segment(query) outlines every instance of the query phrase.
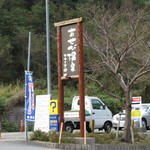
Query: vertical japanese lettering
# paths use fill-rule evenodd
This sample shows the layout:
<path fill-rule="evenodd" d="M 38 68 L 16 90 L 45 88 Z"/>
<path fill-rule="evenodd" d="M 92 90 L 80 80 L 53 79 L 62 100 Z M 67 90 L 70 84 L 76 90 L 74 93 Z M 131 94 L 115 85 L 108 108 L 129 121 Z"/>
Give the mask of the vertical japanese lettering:
<path fill-rule="evenodd" d="M 76 75 L 78 75 L 78 56 L 77 41 L 78 43 L 77 38 L 77 25 L 75 24 L 67 26 L 66 26 L 62 28 L 63 35 L 62 44 L 63 42 L 62 48 L 63 54 L 62 58 L 63 56 L 63 76 L 66 77 Z"/>

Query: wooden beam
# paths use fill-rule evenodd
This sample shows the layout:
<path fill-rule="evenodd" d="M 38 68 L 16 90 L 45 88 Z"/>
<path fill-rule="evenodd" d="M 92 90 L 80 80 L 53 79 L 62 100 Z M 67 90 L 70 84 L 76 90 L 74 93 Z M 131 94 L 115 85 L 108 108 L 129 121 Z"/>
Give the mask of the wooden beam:
<path fill-rule="evenodd" d="M 61 80 L 70 80 L 75 79 L 79 79 L 79 75 L 73 75 L 75 76 L 65 77 L 61 77 Z"/>
<path fill-rule="evenodd" d="M 68 25 L 69 24 L 73 24 L 79 22 L 81 22 L 83 20 L 82 17 L 81 18 L 77 18 L 73 19 L 60 22 L 54 23 L 54 25 L 55 27 Z"/>

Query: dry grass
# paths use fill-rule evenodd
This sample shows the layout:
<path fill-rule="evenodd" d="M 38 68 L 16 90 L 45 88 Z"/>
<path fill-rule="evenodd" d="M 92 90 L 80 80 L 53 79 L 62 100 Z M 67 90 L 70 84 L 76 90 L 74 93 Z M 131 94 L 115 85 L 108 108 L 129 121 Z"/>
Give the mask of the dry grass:
<path fill-rule="evenodd" d="M 5 104 L 7 107 L 8 108 L 12 107 L 17 103 L 19 102 L 17 101 L 24 101 L 24 96 L 25 94 L 24 89 L 24 85 L 21 85 L 20 82 L 16 82 L 18 83 L 15 85 L 12 84 L 6 85 L 1 84 L 0 87 L 0 101 L 1 99 L 5 100 Z"/>

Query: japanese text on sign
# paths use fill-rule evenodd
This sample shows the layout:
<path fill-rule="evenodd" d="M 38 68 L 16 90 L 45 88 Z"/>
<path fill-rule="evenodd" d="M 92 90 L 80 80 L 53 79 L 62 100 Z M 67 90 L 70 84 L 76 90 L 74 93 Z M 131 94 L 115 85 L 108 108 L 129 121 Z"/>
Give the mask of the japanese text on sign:
<path fill-rule="evenodd" d="M 59 122 L 58 107 L 58 100 L 50 100 L 50 112 L 49 110 L 50 114 L 49 112 L 50 118 L 50 130 L 56 130 L 58 133 L 59 129 Z"/>
<path fill-rule="evenodd" d="M 62 54 L 63 74 L 64 77 L 76 75 L 78 75 L 78 60 L 77 43 L 77 25 L 75 24 L 71 25 L 62 27 L 62 37 L 63 35 L 62 42 Z"/>
<path fill-rule="evenodd" d="M 35 107 L 34 92 L 34 87 L 33 80 L 33 76 L 32 72 L 26 71 L 26 107 L 25 105 L 26 109 L 26 121 L 29 122 L 34 122 L 35 116 Z"/>
<path fill-rule="evenodd" d="M 132 97 L 132 103 L 141 103 L 141 97 L 140 96 L 138 97 Z"/>
<path fill-rule="evenodd" d="M 141 111 L 142 110 L 132 110 L 131 113 L 131 117 L 141 117 L 142 116 Z"/>

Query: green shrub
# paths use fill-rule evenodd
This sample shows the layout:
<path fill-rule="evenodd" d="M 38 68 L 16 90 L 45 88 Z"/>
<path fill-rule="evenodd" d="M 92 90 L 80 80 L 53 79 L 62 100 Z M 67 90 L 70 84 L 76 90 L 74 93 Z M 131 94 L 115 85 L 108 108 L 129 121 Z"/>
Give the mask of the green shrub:
<path fill-rule="evenodd" d="M 43 132 L 39 130 L 37 130 L 33 132 L 30 138 L 32 140 L 47 141 L 55 143 L 58 143 L 59 139 L 59 133 L 55 131 L 51 131 L 47 133 Z M 110 144 L 113 139 L 114 141 L 115 137 L 115 133 L 111 133 L 107 134 L 106 133 L 102 134 L 88 133 L 87 132 L 87 137 L 93 137 L 95 138 L 95 142 L 98 144 Z M 75 142 L 74 138 L 76 137 L 80 137 L 80 132 L 71 133 L 65 132 L 62 133 L 61 143 L 70 143 L 75 144 Z"/>
<path fill-rule="evenodd" d="M 16 123 L 12 122 L 7 121 L 9 120 L 5 120 L 3 121 L 2 122 L 2 131 L 5 132 L 18 132 L 19 130 L 19 128 Z"/>
<path fill-rule="evenodd" d="M 30 140 L 35 140 L 44 141 L 48 141 L 48 133 L 44 132 L 41 131 L 41 130 L 37 130 L 33 132 L 30 137 Z"/>
<path fill-rule="evenodd" d="M 48 133 L 43 132 L 39 138 L 40 141 L 49 141 L 48 134 Z"/>
<path fill-rule="evenodd" d="M 51 131 L 47 133 L 45 132 L 40 131 L 42 130 L 37 130 L 33 132 L 30 137 L 30 140 L 36 140 L 43 141 L 47 141 L 55 143 L 58 143 L 59 139 L 59 133 L 55 131 Z M 62 134 L 61 143 L 75 143 L 74 138 L 74 137 L 78 137 L 80 136 L 79 133 L 72 133 L 72 134 L 67 132 L 63 132 Z"/>
<path fill-rule="evenodd" d="M 80 137 L 80 132 L 75 132 L 73 133 L 72 133 L 74 137 Z"/>
<path fill-rule="evenodd" d="M 59 133 L 55 131 L 50 131 L 49 134 L 49 142 L 51 142 L 58 143 L 59 139 Z"/>
<path fill-rule="evenodd" d="M 0 97 L 0 119 L 3 115 L 3 114 L 6 110 L 5 98 L 4 97 Z"/>
<path fill-rule="evenodd" d="M 116 99 L 111 97 L 106 94 L 102 94 L 100 95 L 99 96 L 99 97 L 106 105 L 111 111 L 113 115 L 114 115 L 119 112 L 123 109 L 121 103 L 120 104 L 119 100 Z"/>
<path fill-rule="evenodd" d="M 38 140 L 40 136 L 41 132 L 41 130 L 37 130 L 33 132 L 30 136 L 30 140 Z"/>
<path fill-rule="evenodd" d="M 75 144 L 75 143 L 74 136 L 75 138 L 74 134 L 71 134 L 67 132 L 63 132 L 61 140 L 61 143 L 71 143 Z"/>
<path fill-rule="evenodd" d="M 112 132 L 110 133 L 105 133 L 101 134 L 95 133 L 87 133 L 87 137 L 91 137 L 95 138 L 95 143 L 98 144 L 113 144 L 122 145 L 126 144 L 122 139 L 123 134 L 121 132 L 118 136 L 118 139 L 116 139 L 116 133 Z M 31 134 L 30 140 L 48 141 L 50 141 L 48 142 L 58 143 L 59 139 L 59 133 L 55 131 L 51 131 L 46 133 L 39 130 L 35 131 Z M 62 133 L 61 143 L 70 143 L 75 144 L 75 142 L 74 138 L 76 137 L 80 137 L 80 132 L 71 133 L 65 132 Z M 150 137 L 149 137 L 145 135 L 144 136 L 137 133 L 135 134 L 134 135 L 134 139 L 135 143 L 133 144 L 144 145 L 149 145 L 150 143 Z"/>

